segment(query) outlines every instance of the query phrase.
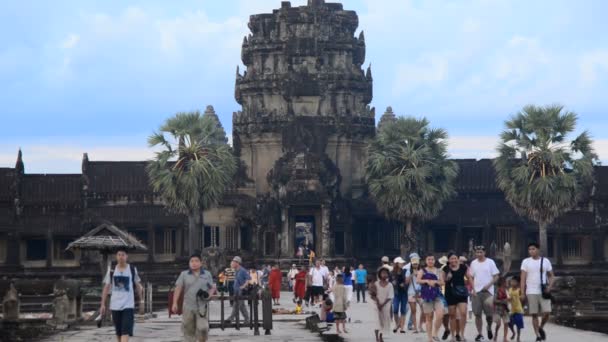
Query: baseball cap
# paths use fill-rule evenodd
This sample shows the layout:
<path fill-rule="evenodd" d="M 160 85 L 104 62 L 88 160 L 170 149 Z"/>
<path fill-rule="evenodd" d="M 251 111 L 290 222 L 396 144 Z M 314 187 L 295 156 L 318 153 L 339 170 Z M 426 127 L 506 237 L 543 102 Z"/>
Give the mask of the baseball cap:
<path fill-rule="evenodd" d="M 387 263 L 389 262 L 389 258 L 387 256 L 383 256 L 381 260 L 383 262 Z"/>
<path fill-rule="evenodd" d="M 242 264 L 242 260 L 241 257 L 237 256 L 236 256 L 231 260 L 240 264 Z"/>

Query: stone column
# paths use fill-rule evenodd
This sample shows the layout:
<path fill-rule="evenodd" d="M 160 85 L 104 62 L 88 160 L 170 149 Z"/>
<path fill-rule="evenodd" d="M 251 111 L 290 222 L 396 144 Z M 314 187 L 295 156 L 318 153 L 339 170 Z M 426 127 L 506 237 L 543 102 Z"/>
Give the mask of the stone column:
<path fill-rule="evenodd" d="M 155 232 L 153 224 L 149 222 L 147 227 L 148 237 L 147 245 L 148 249 L 148 262 L 154 262 L 154 256 L 156 253 L 155 246 L 156 248 L 155 237 Z"/>
<path fill-rule="evenodd" d="M 52 267 L 53 254 L 53 250 L 54 244 L 52 231 L 49 229 L 47 232 L 46 241 L 46 245 L 47 249 L 46 254 L 46 266 L 48 267 Z"/>
<path fill-rule="evenodd" d="M 328 258 L 330 255 L 330 212 L 331 210 L 329 206 L 323 205 L 321 208 L 321 256 L 324 258 Z"/>
<path fill-rule="evenodd" d="M 280 253 L 281 257 L 287 257 L 291 255 L 289 251 L 289 208 L 290 207 L 286 206 L 281 209 L 281 226 L 280 249 Z"/>
<path fill-rule="evenodd" d="M 564 236 L 562 232 L 558 232 L 555 236 L 554 234 L 553 249 L 554 253 L 553 257 L 555 258 L 557 267 L 558 266 L 562 266 L 563 264 L 563 255 L 562 253 L 563 237 Z M 546 253 L 548 254 L 548 247 Z"/>

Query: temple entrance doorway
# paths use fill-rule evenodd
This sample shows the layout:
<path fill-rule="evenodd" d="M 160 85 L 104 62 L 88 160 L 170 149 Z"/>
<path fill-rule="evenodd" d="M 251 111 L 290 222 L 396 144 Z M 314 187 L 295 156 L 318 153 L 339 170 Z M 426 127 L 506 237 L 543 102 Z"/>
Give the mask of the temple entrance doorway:
<path fill-rule="evenodd" d="M 308 251 L 312 250 L 316 252 L 315 240 L 315 232 L 316 228 L 314 216 L 295 216 L 294 243 L 296 249 L 302 248 L 305 255 L 306 255 Z"/>

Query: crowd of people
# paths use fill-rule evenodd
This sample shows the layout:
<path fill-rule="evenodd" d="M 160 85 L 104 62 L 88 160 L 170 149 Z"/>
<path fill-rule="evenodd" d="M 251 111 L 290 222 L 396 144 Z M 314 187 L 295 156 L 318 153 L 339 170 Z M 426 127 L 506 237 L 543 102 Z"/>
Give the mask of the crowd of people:
<path fill-rule="evenodd" d="M 444 340 L 464 341 L 467 313 L 475 315 L 476 341 L 497 340 L 502 334 L 502 341 L 508 341 L 509 330 L 512 338 L 520 341 L 525 306 L 531 316 L 536 342 L 548 339 L 545 329 L 551 310 L 551 289 L 554 277 L 551 262 L 540 255 L 540 246 L 531 242 L 528 247 L 529 258 L 523 260 L 519 275 L 511 273 L 508 279 L 502 276 L 495 262 L 487 257 L 484 246 L 475 246 L 475 259 L 469 263 L 466 257 L 451 252 L 436 261 L 434 254 L 429 254 L 423 259 L 416 253 L 411 253 L 407 261 L 398 255 L 391 264 L 388 257 L 382 257 L 380 266 L 372 274 L 361 264 L 354 270 L 350 266 L 336 267 L 331 271 L 324 260 L 317 259 L 311 267 L 307 265 L 298 268 L 295 263 L 286 274 L 289 290 L 293 292 L 293 301 L 296 305 L 295 313 L 301 313 L 304 306 L 317 309 L 321 320 L 335 323 L 337 334 L 347 333 L 348 311 L 356 298 L 356 303 L 366 303 L 375 322 L 374 334 L 377 341 L 382 341 L 387 334 L 406 334 L 406 329 L 414 333 L 426 333 L 429 342 Z M 171 311 L 182 315 L 182 329 L 185 341 L 206 341 L 209 328 L 208 317 L 208 298 L 218 291 L 227 291 L 232 299 L 232 312 L 226 320 L 227 324 L 241 316 L 243 325 L 247 325 L 250 319 L 244 295 L 265 288 L 269 288 L 274 305 L 279 305 L 284 274 L 277 265 L 266 265 L 259 269 L 246 270 L 239 255 L 233 258 L 229 267 L 219 274 L 217 286 L 210 272 L 203 268 L 203 261 L 198 253 L 190 256 L 188 269 L 180 273 L 176 282 Z M 133 334 L 135 298 L 142 290 L 136 267 L 127 263 L 127 250 L 119 250 L 116 255 L 116 267 L 108 271 L 104 281 L 100 310 L 102 316 L 106 311 L 106 299 L 110 295 L 109 303 L 118 341 L 126 342 Z M 183 298 L 182 308 L 178 307 L 178 298 Z M 485 317 L 486 335 L 482 334 Z M 443 326 L 443 335 L 438 336 Z"/>

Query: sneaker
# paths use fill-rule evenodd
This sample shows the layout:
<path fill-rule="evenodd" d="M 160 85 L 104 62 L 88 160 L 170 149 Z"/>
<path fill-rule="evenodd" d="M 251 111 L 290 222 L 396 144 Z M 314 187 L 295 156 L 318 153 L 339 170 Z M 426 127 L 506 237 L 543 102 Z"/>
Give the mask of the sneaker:
<path fill-rule="evenodd" d="M 535 341 L 538 342 L 539 342 L 543 341 L 541 337 L 539 337 L 541 336 L 537 337 Z"/>
<path fill-rule="evenodd" d="M 485 340 L 483 336 L 484 335 L 479 334 L 475 339 L 475 341 L 480 342 L 480 341 L 484 341 Z"/>
<path fill-rule="evenodd" d="M 457 342 L 461 342 L 462 340 L 460 336 L 461 335 L 457 335 L 456 334 L 455 339 Z"/>
<path fill-rule="evenodd" d="M 492 330 L 487 330 L 487 335 L 489 340 L 492 340 L 493 339 L 493 335 Z"/>
<path fill-rule="evenodd" d="M 543 341 L 546 340 L 546 334 L 543 328 L 539 328 L 539 333 L 540 337 Z"/>
<path fill-rule="evenodd" d="M 447 340 L 447 338 L 448 338 L 450 334 L 450 330 L 446 329 L 443 334 L 442 336 L 442 340 Z"/>

